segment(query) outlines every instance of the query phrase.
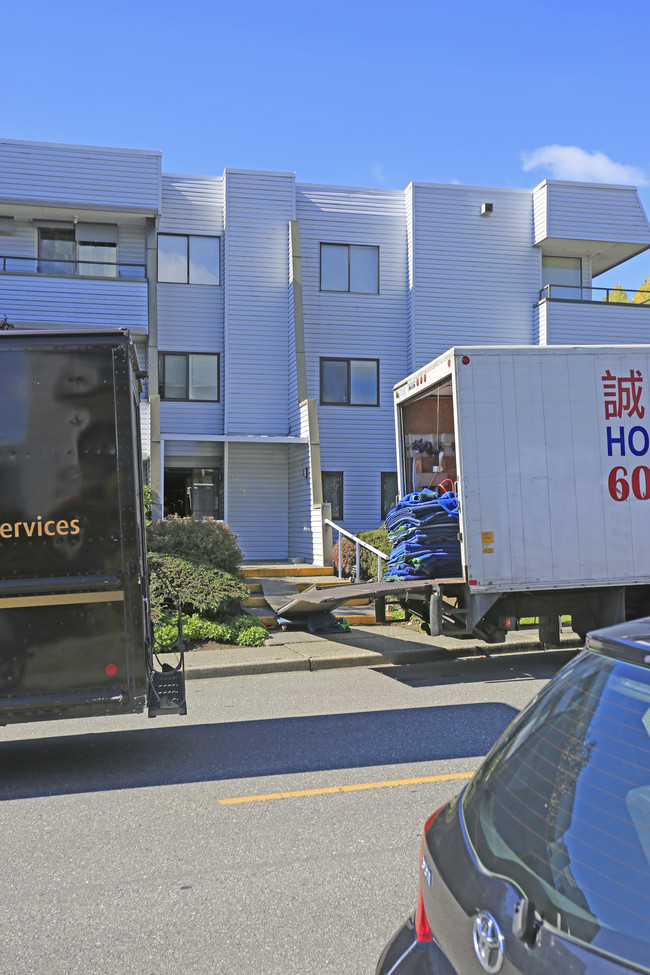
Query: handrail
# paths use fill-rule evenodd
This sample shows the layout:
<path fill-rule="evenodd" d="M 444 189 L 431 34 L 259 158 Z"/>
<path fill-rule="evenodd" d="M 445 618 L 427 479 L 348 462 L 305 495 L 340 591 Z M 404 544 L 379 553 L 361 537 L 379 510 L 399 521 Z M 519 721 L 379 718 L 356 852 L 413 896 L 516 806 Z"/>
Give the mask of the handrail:
<path fill-rule="evenodd" d="M 383 575 L 383 561 L 388 562 L 389 556 L 385 553 L 380 551 L 362 539 L 344 529 L 329 519 L 324 519 L 322 524 L 330 526 L 334 530 L 338 532 L 338 546 L 339 550 L 338 565 L 338 579 L 342 578 L 342 553 L 341 536 L 344 536 L 355 542 L 356 550 L 356 582 L 360 582 L 360 545 L 378 557 L 378 581 L 380 581 Z"/>
<path fill-rule="evenodd" d="M 45 258 L 32 256 L 16 255 L 0 255 L 0 271 L 6 273 L 27 273 L 46 274 L 69 277 L 100 277 L 113 278 L 130 277 L 146 280 L 146 264 L 123 261 L 99 261 L 88 259 Z M 49 265 L 64 266 L 65 270 L 50 269 Z M 34 269 L 26 272 L 23 268 L 24 264 L 28 264 Z M 86 272 L 80 270 L 81 265 L 92 267 Z M 93 266 L 97 267 L 97 272 Z"/>
<path fill-rule="evenodd" d="M 642 307 L 650 305 L 650 291 L 643 289 L 629 289 L 633 297 L 629 298 L 626 290 L 620 286 L 604 288 L 590 286 L 555 284 L 548 284 L 539 291 L 540 301 L 545 299 L 575 301 L 601 301 L 606 303 L 632 305 Z M 633 300 L 637 295 L 645 297 L 641 299 Z"/>

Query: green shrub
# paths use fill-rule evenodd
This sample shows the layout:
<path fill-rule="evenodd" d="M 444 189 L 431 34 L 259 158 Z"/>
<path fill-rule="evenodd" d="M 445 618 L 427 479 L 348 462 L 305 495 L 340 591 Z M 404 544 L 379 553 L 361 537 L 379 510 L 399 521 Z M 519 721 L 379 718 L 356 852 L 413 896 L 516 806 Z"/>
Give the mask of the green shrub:
<path fill-rule="evenodd" d="M 236 616 L 226 623 L 208 620 L 197 614 L 189 615 L 183 614 L 183 628 L 184 644 L 203 641 L 212 641 L 220 643 L 234 643 L 247 646 L 260 646 L 264 644 L 267 634 L 266 628 L 253 617 L 245 615 Z M 160 647 L 171 650 L 176 648 L 178 640 L 178 631 L 177 618 L 167 612 L 153 631 L 160 652 L 164 652 Z"/>
<path fill-rule="evenodd" d="M 359 537 L 363 540 L 388 556 L 391 550 L 391 546 L 388 537 L 388 533 L 383 523 L 378 530 L 358 532 Z M 361 577 L 364 580 L 377 579 L 378 569 L 378 558 L 371 552 L 361 547 L 360 551 Z M 386 559 L 383 562 L 383 569 L 385 572 L 386 564 Z"/>
<path fill-rule="evenodd" d="M 386 528 L 383 524 L 379 529 L 358 532 L 358 537 L 380 551 L 389 556 L 391 548 Z M 360 545 L 360 580 L 365 581 L 377 579 L 378 567 L 378 557 Z M 343 536 L 341 548 L 342 574 L 348 576 L 355 575 L 356 555 L 356 544 Z M 333 565 L 338 573 L 339 553 L 339 546 L 336 542 L 333 547 Z"/>
<path fill-rule="evenodd" d="M 155 625 L 163 622 L 166 611 L 176 609 L 176 600 L 180 599 L 183 611 L 189 615 L 196 613 L 212 618 L 234 615 L 239 612 L 242 600 L 249 596 L 250 590 L 245 582 L 222 570 L 213 568 L 194 559 L 182 558 L 172 555 L 154 554 L 149 555 L 151 615 Z"/>
<path fill-rule="evenodd" d="M 334 543 L 333 548 L 333 564 L 337 575 L 339 568 L 339 556 L 341 560 L 341 570 L 343 576 L 350 576 L 354 574 L 354 569 L 356 562 L 356 545 L 344 536 L 340 536 L 338 542 Z"/>
<path fill-rule="evenodd" d="M 204 563 L 211 567 L 233 575 L 238 575 L 242 560 L 242 554 L 234 535 L 227 526 L 211 517 L 198 521 L 191 518 L 183 518 L 172 516 L 147 527 L 147 548 L 150 553 L 176 556 L 182 558 Z"/>
<path fill-rule="evenodd" d="M 151 487 L 145 484 L 143 487 L 144 507 L 145 513 L 145 523 L 147 526 L 151 525 L 152 516 L 153 494 Z"/>

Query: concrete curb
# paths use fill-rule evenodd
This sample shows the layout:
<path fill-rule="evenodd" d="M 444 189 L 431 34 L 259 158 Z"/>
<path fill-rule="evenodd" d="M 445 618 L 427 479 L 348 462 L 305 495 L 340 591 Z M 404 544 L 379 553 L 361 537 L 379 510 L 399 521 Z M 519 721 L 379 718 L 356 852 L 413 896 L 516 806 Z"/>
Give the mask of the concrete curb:
<path fill-rule="evenodd" d="M 321 654 L 303 653 L 288 646 L 277 646 L 274 650 L 279 651 L 275 659 L 261 659 L 259 652 L 268 648 L 228 648 L 227 659 L 219 659 L 221 651 L 202 651 L 190 652 L 186 657 L 186 680 L 322 670 L 355 667 L 377 667 L 442 662 L 460 658 L 492 656 L 516 653 L 546 652 L 536 640 L 520 641 L 505 645 L 477 645 L 473 643 L 463 646 L 448 647 L 417 645 L 414 649 L 385 652 L 366 649 L 354 649 L 347 653 L 327 652 L 327 640 L 309 645 L 323 646 L 325 652 Z M 562 639 L 561 650 L 579 649 L 582 645 L 578 638 Z M 462 641 L 453 641 L 456 645 Z"/>

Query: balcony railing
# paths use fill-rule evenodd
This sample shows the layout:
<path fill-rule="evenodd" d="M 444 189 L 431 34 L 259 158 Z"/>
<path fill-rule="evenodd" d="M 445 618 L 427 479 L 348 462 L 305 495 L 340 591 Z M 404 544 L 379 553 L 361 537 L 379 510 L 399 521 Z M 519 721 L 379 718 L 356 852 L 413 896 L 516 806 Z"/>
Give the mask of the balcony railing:
<path fill-rule="evenodd" d="M 146 265 L 137 263 L 82 260 L 45 259 L 38 257 L 29 257 L 0 255 L 0 273 L 32 273 L 57 276 L 76 277 L 124 278 L 146 280 Z"/>
<path fill-rule="evenodd" d="M 605 288 L 549 284 L 540 290 L 540 300 L 546 299 L 595 302 L 618 303 L 650 307 L 650 291 L 638 290 L 630 290 L 630 295 L 626 290 L 619 287 L 611 288 Z"/>

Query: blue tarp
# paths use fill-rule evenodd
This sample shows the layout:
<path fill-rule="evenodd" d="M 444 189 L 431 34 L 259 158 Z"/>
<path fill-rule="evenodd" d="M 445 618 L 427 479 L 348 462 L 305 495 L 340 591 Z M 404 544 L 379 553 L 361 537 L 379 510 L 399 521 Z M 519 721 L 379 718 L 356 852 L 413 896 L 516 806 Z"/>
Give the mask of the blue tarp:
<path fill-rule="evenodd" d="M 385 522 L 392 548 L 384 578 L 388 581 L 394 580 L 457 576 L 462 574 L 459 534 L 458 498 L 455 492 L 450 491 L 438 497 L 435 491 L 423 490 L 404 496 L 388 514 Z"/>

